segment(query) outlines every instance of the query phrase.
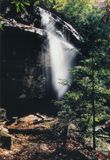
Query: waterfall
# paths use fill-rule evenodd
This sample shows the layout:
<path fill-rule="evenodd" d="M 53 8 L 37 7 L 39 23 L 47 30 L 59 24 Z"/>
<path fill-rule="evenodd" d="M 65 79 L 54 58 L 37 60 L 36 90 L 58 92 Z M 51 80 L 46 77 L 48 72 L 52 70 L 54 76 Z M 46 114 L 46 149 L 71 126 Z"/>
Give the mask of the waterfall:
<path fill-rule="evenodd" d="M 61 98 L 64 94 L 67 91 L 68 87 L 67 83 L 65 84 L 64 82 L 71 82 L 71 72 L 70 74 L 71 65 L 72 61 L 73 61 L 76 54 L 77 50 L 72 44 L 70 44 L 65 35 L 59 30 L 55 27 L 55 20 L 49 12 L 44 10 L 40 8 L 41 20 L 42 25 L 45 29 L 47 33 L 47 39 L 49 46 L 48 44 L 47 52 L 49 53 L 50 61 L 51 71 L 52 81 L 52 85 L 56 93 L 58 98 Z"/>

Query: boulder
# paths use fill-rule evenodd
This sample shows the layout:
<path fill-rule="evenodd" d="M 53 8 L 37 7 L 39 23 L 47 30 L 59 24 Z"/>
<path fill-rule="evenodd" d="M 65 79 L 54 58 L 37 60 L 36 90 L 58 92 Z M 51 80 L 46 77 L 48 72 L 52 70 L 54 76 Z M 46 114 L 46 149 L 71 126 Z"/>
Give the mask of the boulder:
<path fill-rule="evenodd" d="M 9 134 L 8 129 L 7 129 L 2 126 L 0 126 L 0 147 L 2 147 L 2 148 L 10 150 L 12 148 L 13 142 L 13 137 Z"/>

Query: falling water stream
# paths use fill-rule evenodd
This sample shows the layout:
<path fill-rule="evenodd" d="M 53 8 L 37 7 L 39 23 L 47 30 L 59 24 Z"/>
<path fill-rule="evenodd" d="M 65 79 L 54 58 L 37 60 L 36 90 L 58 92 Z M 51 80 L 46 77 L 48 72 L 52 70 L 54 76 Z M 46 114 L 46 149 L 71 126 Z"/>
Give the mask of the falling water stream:
<path fill-rule="evenodd" d="M 68 89 L 68 85 L 65 85 L 64 82 L 71 82 L 71 73 L 70 73 L 72 61 L 73 61 L 77 51 L 77 49 L 71 44 L 69 42 L 63 33 L 56 28 L 55 25 L 55 21 L 50 12 L 40 9 L 41 17 L 41 22 L 43 26 L 44 26 L 47 33 L 47 39 L 49 46 L 48 44 L 47 52 L 49 53 L 50 59 L 51 72 L 52 80 L 52 85 L 56 93 L 58 98 L 61 98 L 67 90 Z"/>

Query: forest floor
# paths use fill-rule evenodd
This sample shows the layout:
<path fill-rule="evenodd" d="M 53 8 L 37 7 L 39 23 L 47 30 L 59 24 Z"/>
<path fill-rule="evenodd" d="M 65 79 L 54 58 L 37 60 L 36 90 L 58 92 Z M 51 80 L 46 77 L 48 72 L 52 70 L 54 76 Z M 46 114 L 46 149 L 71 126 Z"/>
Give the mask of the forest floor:
<path fill-rule="evenodd" d="M 93 151 L 91 147 L 82 143 L 76 139 L 64 138 L 55 136 L 52 129 L 54 125 L 58 124 L 58 119 L 56 118 L 44 116 L 44 115 L 37 114 L 35 115 L 31 115 L 17 119 L 12 123 L 9 123 L 11 122 L 6 123 L 4 127 L 8 129 L 9 133 L 13 136 L 13 142 L 10 149 L 6 149 L 0 148 L 0 160 L 92 160 L 93 155 Z M 109 160 L 109 157 L 105 154 L 102 153 L 98 151 L 96 151 L 96 157 L 100 160 Z"/>

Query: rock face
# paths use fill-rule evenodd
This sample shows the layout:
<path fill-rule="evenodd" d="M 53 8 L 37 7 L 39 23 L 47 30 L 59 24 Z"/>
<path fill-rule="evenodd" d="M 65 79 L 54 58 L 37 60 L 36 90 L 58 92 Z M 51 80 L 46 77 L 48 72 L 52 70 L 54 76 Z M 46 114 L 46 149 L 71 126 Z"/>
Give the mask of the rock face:
<path fill-rule="evenodd" d="M 2 78 L 0 79 L 1 83 L 1 106 L 3 106 L 7 109 L 7 113 L 18 113 L 20 114 L 24 112 L 28 112 L 30 110 L 35 111 L 39 104 L 39 99 L 40 99 L 44 98 L 46 94 L 45 81 L 45 76 L 43 73 L 44 63 L 43 65 L 42 58 L 43 58 L 41 53 L 42 49 L 43 38 L 42 37 L 30 32 L 26 32 L 20 29 L 13 27 L 5 27 L 3 32 L 1 36 L 2 40 L 2 45 L 1 52 L 2 50 L 1 61 L 1 67 L 2 65 L 1 72 L 1 76 Z M 44 107 L 43 103 L 45 104 L 45 102 L 44 101 L 42 104 Z M 32 107 L 29 106 L 34 106 Z"/>
<path fill-rule="evenodd" d="M 45 65 L 44 54 L 46 45 L 48 45 L 46 37 L 46 33 L 41 24 L 41 18 L 40 13 L 38 8 L 31 9 L 28 14 L 20 14 L 18 15 L 14 14 L 13 8 L 8 8 L 8 10 L 3 10 L 4 16 L 6 18 L 1 21 L 4 26 L 1 36 L 1 45 L 2 43 L 0 59 L 1 71 L 0 79 L 1 89 L 1 96 L 0 105 L 6 108 L 8 116 L 19 115 L 28 113 L 39 112 L 55 113 L 56 109 L 50 104 L 50 100 L 54 97 L 53 94 L 51 84 L 47 88 L 47 79 L 45 71 Z M 70 33 L 70 38 L 76 45 L 80 44 L 80 40 L 81 38 L 73 28 L 68 24 L 57 16 L 53 14 L 53 17 L 56 22 L 57 28 L 61 30 L 65 27 L 66 34 Z M 47 69 L 50 70 L 50 68 Z"/>

